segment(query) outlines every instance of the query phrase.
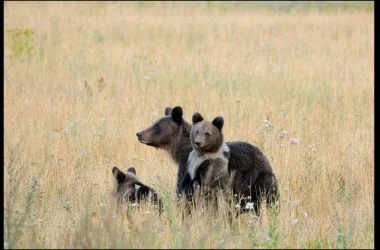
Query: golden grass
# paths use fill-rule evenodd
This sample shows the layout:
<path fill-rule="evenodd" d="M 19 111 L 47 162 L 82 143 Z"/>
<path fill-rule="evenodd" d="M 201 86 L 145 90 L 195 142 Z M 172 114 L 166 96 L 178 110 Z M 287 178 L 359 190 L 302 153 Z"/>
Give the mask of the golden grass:
<path fill-rule="evenodd" d="M 151 3 L 143 5 L 125 2 L 110 3 L 40 2 L 6 2 L 5 7 L 4 125 L 5 146 L 4 173 L 5 247 L 18 248 L 40 247 L 45 248 L 140 248 L 236 248 L 270 247 L 303 248 L 374 248 L 374 13 L 367 10 L 334 12 L 306 11 L 286 12 L 247 8 L 211 8 L 203 3 Z M 229 226 L 223 216 L 198 215 L 182 220 L 181 212 L 174 203 L 176 176 L 176 167 L 167 154 L 138 143 L 135 134 L 163 115 L 165 106 L 182 105 L 187 121 L 196 110 L 209 119 L 221 114 L 225 119 L 224 133 L 226 141 L 239 140 L 248 141 L 260 147 L 270 160 L 279 180 L 281 196 L 281 211 L 272 219 L 265 214 L 258 219 L 247 214 L 240 217 Z M 164 216 L 159 220 L 151 208 L 116 213 L 111 170 L 114 165 L 124 169 L 134 165 L 140 180 L 156 189 L 166 205 Z M 302 144 L 290 144 L 291 138 L 302 138 Z M 284 130 L 288 131 L 289 137 L 279 137 Z M 267 119 L 272 126 L 265 126 L 262 119 Z M 24 49 L 27 43 L 33 48 L 29 52 Z"/>

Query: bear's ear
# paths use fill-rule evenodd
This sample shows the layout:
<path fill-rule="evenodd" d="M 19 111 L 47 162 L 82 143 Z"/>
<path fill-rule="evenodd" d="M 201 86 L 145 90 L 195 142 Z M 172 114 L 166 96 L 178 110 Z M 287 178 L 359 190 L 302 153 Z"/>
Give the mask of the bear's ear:
<path fill-rule="evenodd" d="M 223 117 L 219 116 L 215 118 L 212 122 L 212 124 L 218 128 L 220 130 L 221 130 L 224 124 L 224 120 Z"/>
<path fill-rule="evenodd" d="M 164 113 L 167 117 L 167 115 L 171 115 L 173 109 L 169 107 L 166 107 L 164 111 Z"/>
<path fill-rule="evenodd" d="M 117 179 L 118 183 L 120 183 L 124 181 L 126 177 L 127 176 L 116 167 L 115 166 L 112 170 L 112 172 L 115 178 Z"/>
<path fill-rule="evenodd" d="M 134 175 L 136 175 L 136 171 L 134 167 L 129 167 L 131 168 L 128 168 L 127 172 L 132 173 Z"/>
<path fill-rule="evenodd" d="M 179 106 L 175 106 L 177 107 L 174 107 L 171 113 L 172 120 L 177 123 L 180 124 L 181 124 L 182 120 L 183 112 L 181 107 Z"/>
<path fill-rule="evenodd" d="M 112 170 L 113 175 L 115 175 L 117 171 L 118 171 L 120 170 L 116 167 L 113 167 Z"/>
<path fill-rule="evenodd" d="M 205 119 L 201 116 L 201 114 L 197 112 L 193 114 L 192 119 L 193 124 L 197 123 Z"/>

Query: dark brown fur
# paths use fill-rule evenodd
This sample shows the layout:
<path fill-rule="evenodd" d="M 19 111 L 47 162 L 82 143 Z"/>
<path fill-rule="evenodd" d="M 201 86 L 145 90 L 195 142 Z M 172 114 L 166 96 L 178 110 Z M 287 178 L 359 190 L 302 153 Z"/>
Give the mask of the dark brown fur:
<path fill-rule="evenodd" d="M 190 135 L 190 141 L 192 145 L 193 149 L 194 149 L 201 154 L 206 153 L 212 153 L 218 151 L 222 145 L 224 141 L 223 137 L 223 133 L 221 131 L 224 122 L 222 117 L 216 117 L 212 122 L 206 121 L 203 118 L 198 112 L 193 115 L 193 123 Z M 218 126 L 214 125 L 217 124 Z"/>
<path fill-rule="evenodd" d="M 233 178 L 233 193 L 243 198 L 250 197 L 253 202 L 256 213 L 259 213 L 259 209 L 261 204 L 261 196 L 265 197 L 268 207 L 272 206 L 277 201 L 279 196 L 277 180 L 275 176 L 268 160 L 257 147 L 245 142 L 236 141 L 234 142 L 227 142 L 227 145 L 230 149 L 230 158 L 228 166 L 230 174 Z M 186 165 L 189 154 L 192 150 L 190 139 L 190 135 L 191 125 L 182 118 L 183 113 L 182 108 L 177 106 L 173 109 L 169 108 L 165 108 L 165 116 L 153 123 L 153 125 L 142 131 L 136 134 L 141 143 L 163 149 L 169 153 L 175 162 L 179 165 L 177 177 L 177 193 L 179 193 L 179 187 L 182 178 L 186 172 Z M 158 133 L 152 131 L 156 125 L 159 126 L 161 133 L 165 133 L 165 139 Z M 246 200 L 242 198 L 240 205 L 244 208 Z"/>
<path fill-rule="evenodd" d="M 204 120 L 202 116 L 198 113 L 194 113 L 192 119 L 193 123 L 190 135 L 190 141 L 193 149 L 189 155 L 187 163 L 187 173 L 191 177 L 183 177 L 181 185 L 181 193 L 187 193 L 185 190 L 194 182 L 198 183 L 205 191 L 214 193 L 218 189 L 226 190 L 230 188 L 229 174 L 228 170 L 229 148 L 224 144 L 222 129 L 224 121 L 222 117 L 216 117 L 212 122 Z"/>
<path fill-rule="evenodd" d="M 157 192 L 153 189 L 145 185 L 138 180 L 136 176 L 136 172 L 134 168 L 129 168 L 126 173 L 123 172 L 116 167 L 112 168 L 112 172 L 117 182 L 116 196 L 118 203 L 140 203 L 150 197 L 150 202 L 158 206 L 160 214 L 162 210 L 162 202 L 158 196 Z"/>
<path fill-rule="evenodd" d="M 179 193 L 179 182 L 186 170 L 186 165 L 189 154 L 192 149 L 190 142 L 190 138 L 191 124 L 185 121 L 182 117 L 182 107 L 175 107 L 174 109 L 168 108 L 165 109 L 165 116 L 161 118 L 146 129 L 141 131 L 136 134 L 140 142 L 156 148 L 163 149 L 169 153 L 172 158 L 179 166 L 177 174 L 177 193 Z M 157 136 L 159 130 L 163 133 Z"/>

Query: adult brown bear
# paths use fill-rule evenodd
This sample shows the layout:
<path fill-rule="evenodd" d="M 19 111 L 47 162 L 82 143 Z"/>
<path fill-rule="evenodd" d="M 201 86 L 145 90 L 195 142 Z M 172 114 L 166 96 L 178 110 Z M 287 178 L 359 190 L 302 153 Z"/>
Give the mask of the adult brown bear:
<path fill-rule="evenodd" d="M 246 205 L 247 197 L 251 197 L 251 200 L 254 204 L 255 211 L 258 215 L 261 204 L 261 198 L 265 197 L 268 208 L 275 204 L 279 196 L 277 180 L 268 160 L 264 154 L 257 147 L 246 142 L 239 141 L 225 142 L 230 150 L 230 156 L 228 166 L 228 171 L 233 178 L 232 185 L 233 191 L 239 198 L 241 208 L 244 209 Z M 192 125 L 183 119 L 183 112 L 181 107 L 177 106 L 173 108 L 166 108 L 164 112 L 165 115 L 153 123 L 152 125 L 136 134 L 139 141 L 144 144 L 157 148 L 163 149 L 170 154 L 172 158 L 179 166 L 177 176 L 177 193 L 181 194 L 180 185 L 183 177 L 186 172 L 186 167 L 189 155 L 193 148 L 190 141 L 190 133 Z"/>

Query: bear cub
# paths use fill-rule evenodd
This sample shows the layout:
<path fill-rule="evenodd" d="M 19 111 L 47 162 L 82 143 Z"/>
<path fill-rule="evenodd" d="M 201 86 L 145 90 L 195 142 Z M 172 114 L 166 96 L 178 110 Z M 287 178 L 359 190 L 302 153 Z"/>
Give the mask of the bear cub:
<path fill-rule="evenodd" d="M 192 119 L 193 125 L 190 134 L 190 141 L 193 148 L 189 155 L 186 168 L 186 172 L 182 179 L 180 187 L 181 195 L 190 196 L 193 191 L 193 183 L 198 184 L 203 189 L 203 193 L 207 195 L 213 194 L 220 189 L 226 191 L 230 188 L 230 181 L 228 169 L 228 164 L 230 156 L 230 150 L 223 138 L 222 128 L 224 123 L 223 117 L 219 116 L 215 118 L 212 122 L 203 120 L 205 119 L 198 112 L 193 115 Z"/>
<path fill-rule="evenodd" d="M 158 196 L 157 192 L 152 188 L 140 182 L 137 177 L 135 168 L 132 167 L 128 169 L 126 173 L 122 172 L 121 170 L 116 167 L 113 167 L 112 172 L 116 180 L 117 185 L 116 194 L 116 198 L 118 203 L 123 203 L 125 202 L 131 204 L 136 203 L 140 203 L 148 198 L 154 205 L 158 206 L 159 212 L 161 215 L 162 209 L 162 202 Z"/>

